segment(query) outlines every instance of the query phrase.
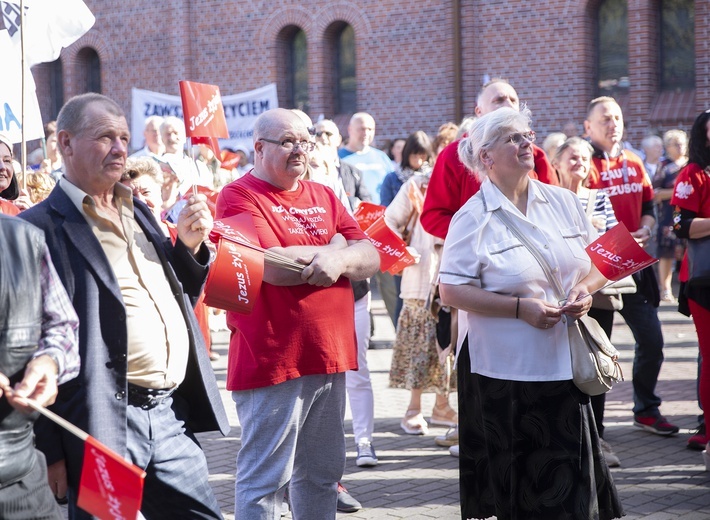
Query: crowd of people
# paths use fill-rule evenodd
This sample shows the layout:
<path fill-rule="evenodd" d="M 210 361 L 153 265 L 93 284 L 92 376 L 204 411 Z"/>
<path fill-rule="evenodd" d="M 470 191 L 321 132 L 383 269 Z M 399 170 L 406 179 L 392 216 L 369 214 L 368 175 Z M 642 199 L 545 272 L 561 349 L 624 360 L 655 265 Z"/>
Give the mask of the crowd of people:
<path fill-rule="evenodd" d="M 5 252 L 0 267 L 25 294 L 0 284 L 3 313 L 0 325 L 1 452 L 20 455 L 0 462 L 0 518 L 13 519 L 35 510 L 37 518 L 60 518 L 55 500 L 68 500 L 70 519 L 91 517 L 76 505 L 83 453 L 82 442 L 45 419 L 29 414 L 27 396 L 38 400 L 147 471 L 142 512 L 146 519 L 171 517 L 222 518 L 209 482 L 207 464 L 194 432 L 230 430 L 211 366 L 209 311 L 200 297 L 213 253 L 207 239 L 213 220 L 241 213 L 252 215 L 261 247 L 304 266 L 298 272 L 265 263 L 262 287 L 251 314 L 225 313 L 230 336 L 227 381 L 242 429 L 236 470 L 235 518 L 273 520 L 289 505 L 295 518 L 333 519 L 336 511 L 355 511 L 362 506 L 341 483 L 345 465 L 344 403 L 350 403 L 357 466 L 376 467 L 374 395 L 366 358 L 371 336 L 371 283 L 376 284 L 396 331 L 389 386 L 409 391 L 409 405 L 400 413 L 403 434 L 424 436 L 431 424 L 450 428 L 434 441 L 459 459 L 462 518 L 552 518 L 577 510 L 577 518 L 618 518 L 624 513 L 609 470 L 622 462 L 604 438 L 604 395 L 589 397 L 573 385 L 567 323 L 589 313 L 611 338 L 615 312 L 625 319 L 636 341 L 632 373 L 634 426 L 655 434 L 673 436 L 680 430 L 664 417 L 656 388 L 663 359 L 663 337 L 657 311 L 660 301 L 679 304 L 679 310 L 692 316 L 698 333 L 699 428 L 687 447 L 707 450 L 706 421 L 710 408 L 710 296 L 694 275 L 699 258 L 686 253 L 710 233 L 710 111 L 699 115 L 689 135 L 678 129 L 644 139 L 641 156 L 625 144 L 622 108 L 612 97 L 591 100 L 580 137 L 574 123 L 537 145 L 531 114 L 507 80 L 494 79 L 481 88 L 473 117 L 442 125 L 434 137 L 419 130 L 390 142 L 387 152 L 374 147 L 376 120 L 364 111 L 351 116 L 345 140 L 335 122 L 287 109 L 267 110 L 255 123 L 252 149 L 225 150 L 218 156 L 206 145 L 186 152 L 184 123 L 176 117 L 146 119 L 143 148 L 128 156 L 130 137 L 125 114 L 113 100 L 95 93 L 72 97 L 45 130 L 44 147 L 27 158 L 32 168 L 22 172 L 13 155 L 13 144 L 0 133 L 0 246 Z M 589 296 L 607 283 L 583 248 L 620 222 L 660 263 L 634 274 L 634 289 L 619 295 L 612 309 Z M 379 254 L 353 217 L 361 202 L 384 205 L 384 222 L 402 239 L 417 262 L 396 275 L 379 271 Z M 421 410 L 424 392 L 436 394 L 432 413 Z M 212 211 L 197 185 L 217 197 Z M 673 272 L 677 272 L 681 291 L 673 294 Z M 451 407 L 450 393 L 457 392 L 458 408 Z M 34 422 L 34 447 L 27 427 Z"/>

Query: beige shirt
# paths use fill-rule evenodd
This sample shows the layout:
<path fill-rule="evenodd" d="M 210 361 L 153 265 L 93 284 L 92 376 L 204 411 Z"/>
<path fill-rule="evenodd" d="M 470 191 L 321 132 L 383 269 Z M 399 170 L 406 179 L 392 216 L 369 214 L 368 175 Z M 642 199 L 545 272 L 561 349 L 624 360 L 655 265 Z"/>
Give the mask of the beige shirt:
<path fill-rule="evenodd" d="M 118 227 L 103 211 L 99 210 L 91 197 L 63 177 L 59 184 L 85 218 L 99 242 L 115 274 L 125 304 L 128 345 L 128 382 L 145 388 L 166 389 L 179 385 L 184 379 L 188 357 L 189 339 L 184 319 L 178 304 L 174 297 L 155 248 L 135 220 L 131 190 L 117 182 L 114 189 L 114 202 L 120 216 L 122 226 Z"/>

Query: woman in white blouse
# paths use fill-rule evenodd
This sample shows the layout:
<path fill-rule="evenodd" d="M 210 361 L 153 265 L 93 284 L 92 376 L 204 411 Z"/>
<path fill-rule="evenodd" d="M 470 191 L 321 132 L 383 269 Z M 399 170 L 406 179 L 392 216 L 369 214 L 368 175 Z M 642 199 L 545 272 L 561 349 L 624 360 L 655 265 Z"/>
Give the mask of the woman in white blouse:
<path fill-rule="evenodd" d="M 530 111 L 502 108 L 479 118 L 459 146 L 459 154 L 466 167 L 485 176 L 480 190 L 455 214 L 445 243 L 440 272 L 440 289 L 443 303 L 466 311 L 468 323 L 468 349 L 461 349 L 458 370 L 468 375 L 459 379 L 459 423 L 462 518 L 542 518 L 608 519 L 624 515 L 611 476 L 602 454 L 589 399 L 573 385 L 567 323 L 585 314 L 591 306 L 590 293 L 604 285 L 605 279 L 591 263 L 584 247 L 597 236 L 575 195 L 569 190 L 546 185 L 527 177 L 534 166 L 532 148 L 534 134 L 530 129 Z M 537 260 L 495 214 L 504 211 L 544 257 L 567 294 L 567 303 L 560 302 Z"/>

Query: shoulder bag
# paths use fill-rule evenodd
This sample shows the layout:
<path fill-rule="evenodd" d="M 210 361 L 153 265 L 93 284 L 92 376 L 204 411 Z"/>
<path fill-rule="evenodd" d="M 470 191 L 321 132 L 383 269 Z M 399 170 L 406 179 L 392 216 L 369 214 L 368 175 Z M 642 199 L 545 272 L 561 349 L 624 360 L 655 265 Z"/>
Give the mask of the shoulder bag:
<path fill-rule="evenodd" d="M 592 306 L 599 309 L 619 311 L 623 308 L 622 294 L 630 294 L 635 293 L 637 289 L 636 284 L 632 276 L 628 276 L 603 288 L 592 295 L 593 301 Z M 597 189 L 591 189 L 590 192 L 586 210 L 587 217 L 591 218 L 596 202 Z"/>
<path fill-rule="evenodd" d="M 573 381 L 579 390 L 590 396 L 599 395 L 610 390 L 615 382 L 623 381 L 623 375 L 618 360 L 619 354 L 597 321 L 587 314 L 576 320 L 567 320 L 573 377 Z M 531 253 L 541 267 L 553 289 L 557 298 L 561 302 L 566 300 L 566 295 L 560 283 L 553 274 L 549 264 L 532 242 L 519 230 L 514 222 L 502 207 L 492 211 Z"/>

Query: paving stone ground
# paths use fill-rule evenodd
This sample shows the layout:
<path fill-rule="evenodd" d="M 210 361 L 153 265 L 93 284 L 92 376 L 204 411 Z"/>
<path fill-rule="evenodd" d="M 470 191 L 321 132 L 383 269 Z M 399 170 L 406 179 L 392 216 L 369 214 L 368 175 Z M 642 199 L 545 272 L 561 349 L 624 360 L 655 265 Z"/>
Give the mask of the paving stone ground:
<path fill-rule="evenodd" d="M 697 342 L 692 321 L 676 312 L 675 307 L 664 303 L 659 310 L 665 338 L 665 358 L 657 391 L 663 399 L 662 414 L 682 428 L 679 435 L 667 438 L 644 432 L 633 426 L 631 372 L 634 344 L 630 331 L 617 314 L 612 341 L 622 353 L 622 366 L 628 381 L 616 385 L 606 398 L 606 437 L 621 459 L 622 467 L 612 471 L 628 519 L 671 520 L 710 520 L 710 472 L 705 472 L 700 453 L 686 449 L 686 440 L 697 425 L 698 406 L 696 398 Z M 375 428 L 374 443 L 380 462 L 376 468 L 362 469 L 356 466 L 349 410 L 346 415 L 346 430 L 348 434 L 348 460 L 343 483 L 364 506 L 358 513 L 338 514 L 338 519 L 364 520 L 405 518 L 409 520 L 430 519 L 454 520 L 460 519 L 457 460 L 434 444 L 434 436 L 445 433 L 445 428 L 432 427 L 427 436 L 408 436 L 400 429 L 399 423 L 408 403 L 408 391 L 388 388 L 388 376 L 394 332 L 380 300 L 372 300 L 375 323 L 374 347 L 368 353 L 375 395 Z M 239 445 L 240 428 L 229 394 L 223 390 L 223 400 L 230 416 L 233 431 L 225 438 L 210 434 L 200 435 L 210 468 L 210 479 L 227 520 L 232 520 L 235 460 Z M 223 355 L 215 364 L 215 370 L 222 390 L 226 373 L 227 333 L 218 331 L 214 336 L 216 350 Z M 433 395 L 424 395 L 423 406 L 425 413 L 433 408 Z M 450 399 L 455 407 L 455 394 Z"/>

